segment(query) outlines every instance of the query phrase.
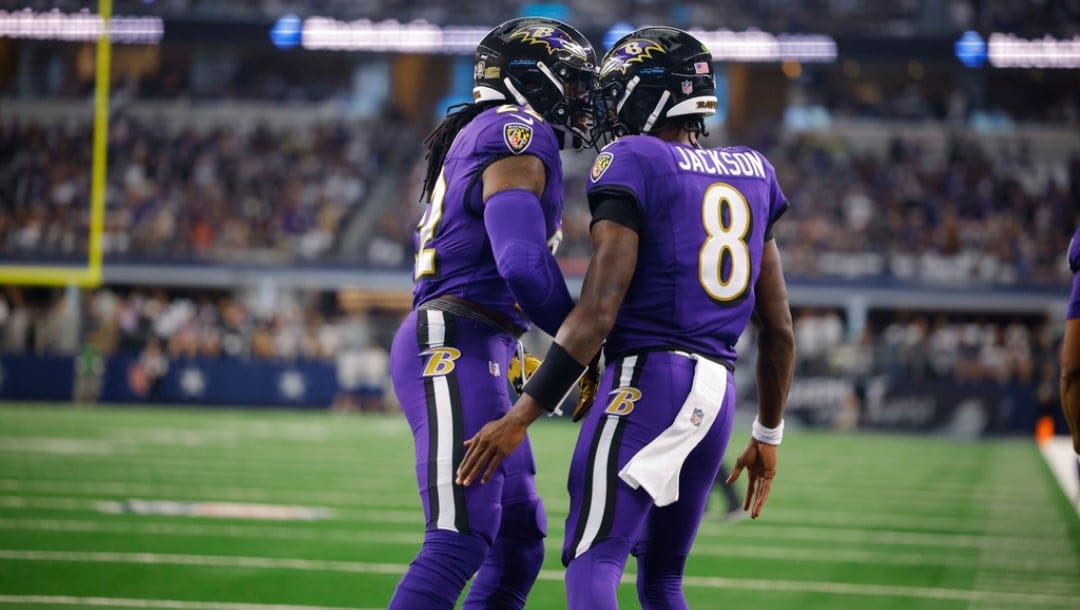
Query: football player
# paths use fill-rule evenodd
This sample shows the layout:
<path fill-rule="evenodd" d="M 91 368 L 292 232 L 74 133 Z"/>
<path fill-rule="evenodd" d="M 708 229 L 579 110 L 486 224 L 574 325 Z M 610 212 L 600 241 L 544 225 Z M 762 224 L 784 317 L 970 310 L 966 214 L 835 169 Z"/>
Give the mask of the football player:
<path fill-rule="evenodd" d="M 704 149 L 697 143 L 707 117 L 717 108 L 711 55 L 700 41 L 678 29 L 650 26 L 621 38 L 600 62 L 598 119 L 600 130 L 618 138 L 599 153 L 588 179 L 593 254 L 578 303 L 559 330 L 550 351 L 512 410 L 471 438 L 458 475 L 463 484 L 493 480 L 499 463 L 521 440 L 529 423 L 555 407 L 602 343 L 607 363 L 596 404 L 583 422 L 569 473 L 570 507 L 563 550 L 569 609 L 617 609 L 616 590 L 630 553 L 638 558 L 637 592 L 643 608 L 687 608 L 681 585 L 684 566 L 729 438 L 736 396 L 732 372 L 736 341 L 751 319 L 757 326 L 759 411 L 748 444 L 739 457 L 729 483 L 746 468 L 750 480 L 742 508 L 758 518 L 770 492 L 783 426 L 782 415 L 793 372 L 794 340 L 785 282 L 771 228 L 789 206 L 770 163 L 760 153 L 745 147 Z"/>
<path fill-rule="evenodd" d="M 1073 447 L 1078 457 L 1078 469 L 1080 469 L 1080 229 L 1077 229 L 1070 243 L 1068 257 L 1070 268 L 1074 275 L 1073 283 L 1067 311 L 1065 331 L 1060 361 L 1061 369 L 1060 391 L 1063 411 L 1071 431 Z"/>
<path fill-rule="evenodd" d="M 588 40 L 574 28 L 549 18 L 518 18 L 499 25 L 483 38 L 475 52 L 473 102 L 446 117 L 425 141 L 430 151 L 423 191 L 428 205 L 416 231 L 414 307 L 395 334 L 391 354 L 392 381 L 414 435 L 417 479 L 427 525 L 422 547 L 398 585 L 388 607 L 404 610 L 453 608 L 467 581 L 477 574 L 463 608 L 521 608 L 539 571 L 544 554 L 545 512 L 534 485 L 535 464 L 528 442 L 507 458 L 489 485 L 467 489 L 454 483 L 454 473 L 464 454 L 463 440 L 510 408 L 506 374 L 519 337 L 531 322 L 553 335 L 574 304 L 553 255 L 561 236 L 562 188 L 561 148 L 589 144 L 592 124 L 591 92 L 596 78 L 596 56 Z"/>

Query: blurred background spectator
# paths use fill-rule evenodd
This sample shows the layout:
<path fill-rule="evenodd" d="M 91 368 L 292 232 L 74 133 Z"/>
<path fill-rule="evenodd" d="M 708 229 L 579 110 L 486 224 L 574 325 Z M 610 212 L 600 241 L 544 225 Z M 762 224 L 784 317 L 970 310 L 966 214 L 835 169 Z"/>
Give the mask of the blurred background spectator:
<path fill-rule="evenodd" d="M 425 136 L 452 104 L 469 101 L 473 62 L 469 54 L 314 50 L 273 34 L 282 17 L 332 17 L 340 27 L 393 28 L 419 19 L 440 28 L 485 27 L 518 14 L 548 14 L 580 26 L 601 51 L 616 32 L 648 22 L 761 36 L 777 44 L 803 34 L 833 45 L 823 58 L 785 52 L 757 61 L 717 60 L 720 112 L 708 126 L 707 145 L 748 144 L 767 155 L 792 206 L 775 231 L 791 286 L 800 361 L 792 407 L 808 422 L 838 427 L 952 427 L 968 398 L 986 405 L 982 432 L 1024 429 L 1028 415 L 1056 400 L 1054 355 L 1069 275 L 1062 257 L 1080 214 L 1080 101 L 1076 86 L 1077 62 L 1004 66 L 989 61 L 987 43 L 995 33 L 1053 42 L 1080 36 L 1080 9 L 1072 2 L 949 0 L 882 3 L 829 0 L 746 2 L 574 0 L 557 4 L 502 0 L 446 3 L 325 0 L 115 0 L 115 15 L 162 16 L 163 39 L 113 45 L 102 288 L 5 288 L 0 297 L 0 397 L 10 390 L 18 358 L 58 359 L 74 379 L 69 393 L 82 403 L 113 395 L 121 362 L 126 399 L 203 401 L 263 398 L 221 392 L 214 370 L 266 376 L 280 404 L 316 403 L 344 410 L 392 408 L 386 362 L 391 333 L 408 304 Z M 0 259 L 6 265 L 84 264 L 89 244 L 94 43 L 0 36 Z M 575 290 L 591 251 L 584 186 L 594 153 L 565 153 L 564 237 L 558 256 Z M 65 0 L 0 1 L 0 17 L 83 10 L 89 4 Z M 742 339 L 740 367 L 754 362 L 753 341 Z M 533 332 L 525 340 L 540 351 L 546 339 Z M 974 40 L 974 55 L 960 52 L 960 40 Z"/>

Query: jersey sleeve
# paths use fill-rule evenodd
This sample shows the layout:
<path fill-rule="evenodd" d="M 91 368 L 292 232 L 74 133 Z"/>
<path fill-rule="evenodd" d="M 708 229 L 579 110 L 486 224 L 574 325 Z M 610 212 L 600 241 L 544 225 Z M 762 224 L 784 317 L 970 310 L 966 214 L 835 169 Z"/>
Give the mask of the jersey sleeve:
<path fill-rule="evenodd" d="M 614 199 L 630 202 L 636 207 L 637 216 L 644 216 L 647 190 L 642 154 L 632 146 L 632 139 L 623 138 L 606 146 L 595 159 L 588 178 L 587 193 L 591 208 L 595 210 L 596 206 L 605 200 Z"/>
<path fill-rule="evenodd" d="M 1074 233 L 1069 245 L 1068 254 L 1068 261 L 1070 269 L 1074 274 L 1080 272 L 1080 227 Z"/>
<path fill-rule="evenodd" d="M 477 140 L 477 152 L 493 161 L 508 156 L 528 154 L 538 157 L 549 167 L 560 163 L 558 141 L 553 129 L 538 115 L 531 111 L 518 106 L 502 106 L 477 118 L 484 121 L 480 128 Z"/>
<path fill-rule="evenodd" d="M 764 160 L 766 165 L 769 184 L 769 220 L 766 229 L 765 237 L 766 241 L 772 238 L 772 232 L 774 224 L 785 214 L 791 205 L 782 190 L 777 179 L 775 168 L 760 152 L 752 151 Z"/>
<path fill-rule="evenodd" d="M 549 175 L 560 173 L 561 163 L 558 140 L 552 128 L 537 114 L 531 110 L 512 105 L 505 105 L 480 115 L 474 120 L 480 122 L 478 126 L 474 154 L 483 159 L 478 175 L 473 178 L 477 183 L 486 167 L 503 158 L 518 155 L 532 155 L 538 157 L 544 164 Z M 481 197 L 474 193 L 466 204 L 470 211 L 476 214 L 483 214 Z"/>

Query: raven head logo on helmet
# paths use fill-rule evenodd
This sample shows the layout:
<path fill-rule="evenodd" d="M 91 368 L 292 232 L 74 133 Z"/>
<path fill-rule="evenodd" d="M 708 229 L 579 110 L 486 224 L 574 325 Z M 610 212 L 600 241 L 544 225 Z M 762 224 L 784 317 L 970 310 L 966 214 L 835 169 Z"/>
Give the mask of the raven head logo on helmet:
<path fill-rule="evenodd" d="M 717 102 L 711 54 L 701 42 L 686 32 L 671 27 L 647 27 L 632 32 L 615 43 L 602 60 L 595 103 L 597 119 L 596 139 L 612 139 L 625 135 L 649 133 L 673 119 L 683 118 L 694 122 L 694 130 L 703 131 L 703 118 L 715 113 Z"/>
<path fill-rule="evenodd" d="M 605 76 L 616 70 L 624 74 L 629 66 L 635 63 L 642 63 L 655 57 L 655 56 L 667 52 L 660 44 L 652 40 L 640 39 L 624 39 L 619 44 L 615 46 L 605 56 L 600 69 L 600 76 Z"/>
<path fill-rule="evenodd" d="M 531 25 L 517 30 L 511 34 L 510 39 L 519 39 L 524 43 L 544 45 L 550 54 L 554 54 L 558 50 L 563 50 L 577 57 L 584 62 L 589 62 L 595 60 L 595 56 L 590 59 L 590 49 L 573 39 L 572 35 L 557 27 L 544 25 Z"/>
<path fill-rule="evenodd" d="M 488 33 L 478 45 L 474 67 L 473 97 L 475 102 L 502 101 L 531 107 L 555 128 L 564 147 L 580 148 L 591 145 L 594 122 L 592 96 L 596 80 L 596 55 L 589 41 L 573 27 L 553 19 L 525 16 L 505 22 Z"/>

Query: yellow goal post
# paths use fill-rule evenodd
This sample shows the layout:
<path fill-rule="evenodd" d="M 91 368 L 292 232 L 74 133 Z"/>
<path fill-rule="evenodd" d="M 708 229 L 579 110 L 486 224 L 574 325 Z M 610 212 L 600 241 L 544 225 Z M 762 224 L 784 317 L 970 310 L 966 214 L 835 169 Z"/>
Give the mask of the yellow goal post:
<path fill-rule="evenodd" d="M 112 0 L 98 0 L 98 10 L 102 24 L 96 47 L 94 108 L 93 125 L 89 236 L 86 265 L 10 265 L 0 263 L 0 285 L 78 286 L 89 287 L 100 285 L 102 278 L 104 214 L 105 204 L 104 200 L 107 170 L 107 143 L 111 56 L 110 32 L 112 12 Z"/>

